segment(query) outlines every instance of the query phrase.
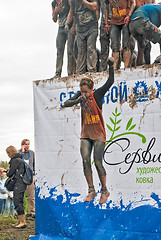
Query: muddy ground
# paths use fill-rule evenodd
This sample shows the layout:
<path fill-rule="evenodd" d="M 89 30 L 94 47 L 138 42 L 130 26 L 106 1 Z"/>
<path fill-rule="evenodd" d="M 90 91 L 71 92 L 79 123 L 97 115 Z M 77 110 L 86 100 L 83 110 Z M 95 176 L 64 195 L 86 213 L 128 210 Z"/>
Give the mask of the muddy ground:
<path fill-rule="evenodd" d="M 16 223 L 18 221 L 14 218 L 9 218 L 11 217 L 5 218 L 0 217 L 0 240 L 26 240 L 30 238 L 28 237 L 35 234 L 35 219 L 34 219 L 30 217 L 26 217 L 27 227 L 22 229 L 17 229 L 13 227 L 12 228 L 12 224 Z"/>

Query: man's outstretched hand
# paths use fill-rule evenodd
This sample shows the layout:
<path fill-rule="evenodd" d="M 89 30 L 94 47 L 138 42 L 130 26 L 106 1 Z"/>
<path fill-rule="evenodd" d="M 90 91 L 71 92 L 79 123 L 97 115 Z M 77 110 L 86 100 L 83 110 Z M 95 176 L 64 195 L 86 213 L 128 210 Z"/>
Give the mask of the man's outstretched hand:
<path fill-rule="evenodd" d="M 113 57 L 109 57 L 107 61 L 107 62 L 109 66 L 113 66 L 114 62 L 114 58 Z"/>

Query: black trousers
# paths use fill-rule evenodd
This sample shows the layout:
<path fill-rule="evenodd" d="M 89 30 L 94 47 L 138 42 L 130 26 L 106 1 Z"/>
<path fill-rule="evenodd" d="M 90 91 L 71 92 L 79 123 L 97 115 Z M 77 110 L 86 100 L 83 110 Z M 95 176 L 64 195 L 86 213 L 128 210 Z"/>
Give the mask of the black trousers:
<path fill-rule="evenodd" d="M 15 209 L 18 215 L 24 215 L 24 209 L 23 202 L 24 194 L 26 187 L 26 185 L 22 182 L 18 182 L 20 183 L 16 183 L 14 189 L 13 194 L 13 198 Z"/>

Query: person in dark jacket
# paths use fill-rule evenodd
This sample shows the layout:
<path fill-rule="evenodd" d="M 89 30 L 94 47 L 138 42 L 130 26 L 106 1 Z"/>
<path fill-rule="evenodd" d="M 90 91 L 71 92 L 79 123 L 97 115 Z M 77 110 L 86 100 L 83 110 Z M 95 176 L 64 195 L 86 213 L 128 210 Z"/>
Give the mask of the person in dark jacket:
<path fill-rule="evenodd" d="M 23 181 L 21 175 L 24 175 L 25 169 L 24 162 L 22 161 L 21 154 L 18 153 L 17 149 L 13 146 L 8 146 L 6 150 L 8 156 L 11 158 L 9 163 L 10 167 L 8 171 L 7 170 L 7 175 L 8 177 L 12 177 L 15 174 L 16 181 L 14 186 L 13 193 L 13 198 L 15 209 L 18 215 L 18 221 L 16 225 L 14 226 L 17 228 L 24 228 L 26 225 L 26 223 L 24 209 L 23 203 L 24 193 L 26 189 L 26 185 Z"/>

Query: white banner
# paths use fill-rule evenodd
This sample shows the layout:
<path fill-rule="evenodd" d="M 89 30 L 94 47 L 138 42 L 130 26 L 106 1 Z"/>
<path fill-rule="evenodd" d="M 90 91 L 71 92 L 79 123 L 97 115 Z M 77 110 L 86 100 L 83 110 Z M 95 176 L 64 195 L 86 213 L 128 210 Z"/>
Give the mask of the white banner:
<path fill-rule="evenodd" d="M 80 153 L 80 105 L 69 108 L 62 108 L 62 103 L 79 91 L 79 84 L 81 77 L 56 79 L 34 82 L 34 92 L 35 104 L 34 108 L 35 120 L 36 171 L 37 172 L 36 191 L 36 234 L 35 239 L 45 239 L 68 239 L 87 239 L 87 235 L 90 239 L 161 239 L 161 229 L 158 216 L 161 212 L 161 190 L 160 186 L 161 178 L 161 86 L 161 65 L 156 66 L 116 71 L 114 83 L 104 97 L 103 110 L 103 114 L 106 130 L 107 140 L 104 155 L 103 163 L 107 173 L 107 187 L 110 192 L 110 196 L 107 203 L 100 206 L 99 201 L 101 188 L 97 174 L 93 162 L 91 158 L 95 189 L 98 193 L 96 198 L 90 203 L 83 202 L 87 194 L 88 190 L 84 175 Z M 103 73 L 90 74 L 95 83 L 96 89 L 104 84 L 109 74 Z"/>

